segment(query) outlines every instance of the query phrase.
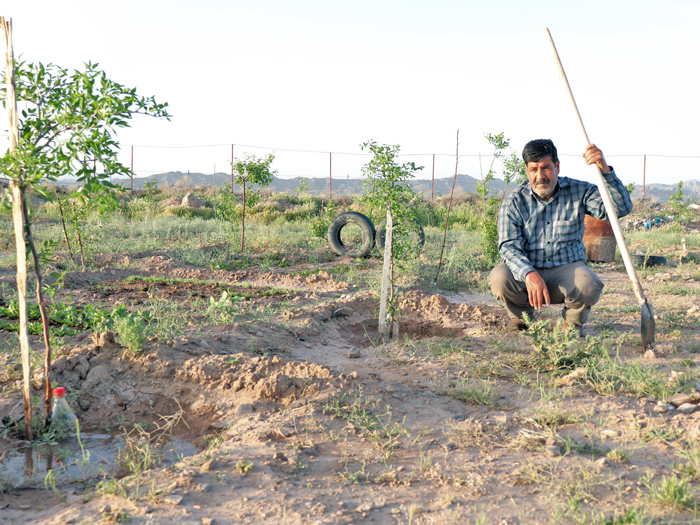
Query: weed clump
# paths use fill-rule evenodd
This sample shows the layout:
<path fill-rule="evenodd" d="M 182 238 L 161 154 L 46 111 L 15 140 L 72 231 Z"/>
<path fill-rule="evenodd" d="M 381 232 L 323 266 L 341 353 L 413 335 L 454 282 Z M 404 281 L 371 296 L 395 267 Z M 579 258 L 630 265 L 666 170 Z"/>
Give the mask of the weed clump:
<path fill-rule="evenodd" d="M 116 316 L 113 318 L 114 328 L 122 344 L 133 357 L 140 354 L 143 350 L 146 339 L 146 333 L 145 335 L 146 326 L 143 318 L 139 312 L 134 312 L 121 316 Z"/>
<path fill-rule="evenodd" d="M 650 479 L 647 479 L 643 486 L 649 489 L 649 498 L 657 505 L 668 507 L 672 507 L 674 510 L 679 509 L 691 508 L 695 506 L 694 495 L 694 491 L 690 485 L 690 480 L 687 478 L 679 477 L 674 474 L 670 476 L 664 476 L 658 484 L 652 484 Z"/>
<path fill-rule="evenodd" d="M 380 401 L 373 401 L 365 396 L 361 387 L 356 390 L 328 400 L 324 407 L 326 413 L 346 420 L 369 440 L 382 450 L 389 450 L 398 446 L 401 437 L 411 435 L 402 422 L 395 421 L 389 405 L 382 407 Z"/>
<path fill-rule="evenodd" d="M 248 461 L 242 459 L 237 462 L 235 466 L 235 470 L 240 473 L 244 475 L 251 471 L 254 466 L 253 462 Z"/>
<path fill-rule="evenodd" d="M 550 320 L 535 321 L 530 319 L 528 315 L 524 314 L 527 326 L 526 335 L 532 338 L 532 343 L 537 353 L 535 360 L 535 367 L 539 370 L 554 371 L 560 373 L 568 372 L 580 367 L 585 366 L 590 358 L 600 353 L 602 349 L 602 337 L 588 337 L 585 341 L 581 341 L 579 332 L 572 327 L 564 328 L 561 321 L 549 331 Z"/>

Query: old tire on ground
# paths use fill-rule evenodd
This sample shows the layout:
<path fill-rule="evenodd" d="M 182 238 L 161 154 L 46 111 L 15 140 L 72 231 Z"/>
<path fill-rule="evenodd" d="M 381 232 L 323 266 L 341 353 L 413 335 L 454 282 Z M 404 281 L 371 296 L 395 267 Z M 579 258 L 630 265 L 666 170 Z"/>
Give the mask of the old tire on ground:
<path fill-rule="evenodd" d="M 425 243 L 425 235 L 423 227 L 418 220 L 414 218 L 417 228 L 411 232 L 412 239 L 414 244 L 417 248 L 419 254 L 422 250 Z M 386 220 L 383 220 L 376 229 L 375 240 L 378 249 L 383 252 L 385 247 L 385 238 L 386 234 L 385 230 Z"/>
<path fill-rule="evenodd" d="M 375 240 L 375 229 L 371 220 L 363 214 L 356 212 L 344 212 L 337 216 L 331 223 L 328 232 L 328 240 L 331 248 L 337 255 L 345 255 L 353 257 L 367 257 L 371 250 Z M 363 238 L 361 245 L 354 249 L 348 249 L 343 243 L 341 237 L 341 230 L 347 225 L 352 223 L 359 226 L 362 230 Z"/>
<path fill-rule="evenodd" d="M 632 254 L 631 257 L 634 265 L 640 267 L 662 266 L 667 264 L 667 259 L 662 256 L 648 256 L 644 255 Z"/>

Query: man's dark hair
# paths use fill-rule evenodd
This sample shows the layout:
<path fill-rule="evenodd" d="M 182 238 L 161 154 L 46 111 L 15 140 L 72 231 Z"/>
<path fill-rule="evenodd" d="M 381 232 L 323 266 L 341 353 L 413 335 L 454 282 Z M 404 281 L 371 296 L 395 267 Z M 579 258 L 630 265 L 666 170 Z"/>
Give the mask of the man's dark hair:
<path fill-rule="evenodd" d="M 524 161 L 526 165 L 530 162 L 538 162 L 547 157 L 551 157 L 554 163 L 558 162 L 557 150 L 551 139 L 537 139 L 529 142 L 525 145 L 522 155 Z"/>

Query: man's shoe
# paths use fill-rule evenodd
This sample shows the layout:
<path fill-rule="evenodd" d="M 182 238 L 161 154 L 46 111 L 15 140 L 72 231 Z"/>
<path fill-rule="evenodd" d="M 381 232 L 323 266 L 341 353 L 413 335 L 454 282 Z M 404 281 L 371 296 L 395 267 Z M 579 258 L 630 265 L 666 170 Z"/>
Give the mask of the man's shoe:
<path fill-rule="evenodd" d="M 511 319 L 508 325 L 507 324 L 507 329 L 513 331 L 520 331 L 527 330 L 527 326 L 524 320 L 515 318 L 516 319 Z"/>
<path fill-rule="evenodd" d="M 565 320 L 562 325 L 565 329 L 569 329 L 567 328 L 572 327 L 577 331 L 578 331 L 580 337 L 584 337 L 585 336 L 583 332 L 583 325 L 574 325 L 570 324 Z"/>

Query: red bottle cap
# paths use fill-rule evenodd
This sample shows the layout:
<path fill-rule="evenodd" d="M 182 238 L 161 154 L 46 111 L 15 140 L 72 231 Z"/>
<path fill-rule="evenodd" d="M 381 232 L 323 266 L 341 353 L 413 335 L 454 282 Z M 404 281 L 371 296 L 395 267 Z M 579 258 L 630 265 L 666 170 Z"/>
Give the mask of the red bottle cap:
<path fill-rule="evenodd" d="M 65 387 L 58 387 L 54 389 L 53 388 L 53 392 L 54 396 L 58 397 L 62 397 L 65 393 Z"/>

